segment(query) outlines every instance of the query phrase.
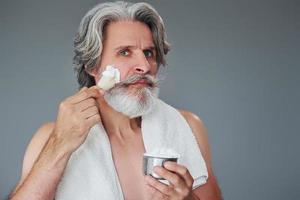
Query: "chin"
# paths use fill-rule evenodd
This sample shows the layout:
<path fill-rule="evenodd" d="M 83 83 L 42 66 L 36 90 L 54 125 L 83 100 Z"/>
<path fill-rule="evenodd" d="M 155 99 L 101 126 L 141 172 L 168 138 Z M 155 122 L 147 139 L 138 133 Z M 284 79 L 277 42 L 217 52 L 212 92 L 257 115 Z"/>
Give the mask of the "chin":
<path fill-rule="evenodd" d="M 130 118 L 134 118 L 142 116 L 148 114 L 152 109 L 155 101 L 154 100 L 157 96 L 158 93 L 156 89 L 152 90 L 148 89 L 150 88 L 142 87 L 144 88 L 130 89 L 131 90 L 125 89 L 120 89 L 112 90 L 104 94 L 104 98 L 108 104 L 109 105 L 115 110 L 129 117 Z"/>

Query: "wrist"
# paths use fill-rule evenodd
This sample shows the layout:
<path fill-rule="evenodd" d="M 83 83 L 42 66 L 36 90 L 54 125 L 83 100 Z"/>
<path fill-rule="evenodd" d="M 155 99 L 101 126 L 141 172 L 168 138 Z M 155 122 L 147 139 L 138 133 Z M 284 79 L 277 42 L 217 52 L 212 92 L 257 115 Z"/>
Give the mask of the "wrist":
<path fill-rule="evenodd" d="M 70 147 L 69 149 L 66 144 L 60 139 L 55 136 L 55 134 L 51 134 L 51 135 L 42 150 L 36 162 L 36 167 L 42 168 L 48 170 L 58 169 L 59 171 L 62 167 L 64 169 L 67 162 L 71 155 L 73 151 Z"/>

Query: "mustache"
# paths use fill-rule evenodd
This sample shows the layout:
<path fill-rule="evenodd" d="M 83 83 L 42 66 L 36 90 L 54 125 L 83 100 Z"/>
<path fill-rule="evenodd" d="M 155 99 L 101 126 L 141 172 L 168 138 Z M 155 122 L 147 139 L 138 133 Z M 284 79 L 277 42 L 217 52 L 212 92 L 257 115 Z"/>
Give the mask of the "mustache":
<path fill-rule="evenodd" d="M 148 85 L 148 87 L 153 88 L 158 87 L 158 82 L 159 82 L 157 78 L 148 74 L 144 75 L 134 74 L 136 75 L 133 75 L 120 82 L 115 85 L 115 88 L 126 87 L 139 81 L 145 81 Z"/>

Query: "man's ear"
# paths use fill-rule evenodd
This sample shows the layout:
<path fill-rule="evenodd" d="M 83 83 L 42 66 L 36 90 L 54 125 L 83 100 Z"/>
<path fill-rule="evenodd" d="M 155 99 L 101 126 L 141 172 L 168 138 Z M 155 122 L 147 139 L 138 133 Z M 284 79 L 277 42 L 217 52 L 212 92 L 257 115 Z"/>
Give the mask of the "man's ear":
<path fill-rule="evenodd" d="M 93 67 L 92 69 L 88 69 L 86 68 L 88 67 L 84 66 L 86 73 L 87 73 L 91 76 L 95 78 L 98 76 L 98 71 L 97 67 Z"/>

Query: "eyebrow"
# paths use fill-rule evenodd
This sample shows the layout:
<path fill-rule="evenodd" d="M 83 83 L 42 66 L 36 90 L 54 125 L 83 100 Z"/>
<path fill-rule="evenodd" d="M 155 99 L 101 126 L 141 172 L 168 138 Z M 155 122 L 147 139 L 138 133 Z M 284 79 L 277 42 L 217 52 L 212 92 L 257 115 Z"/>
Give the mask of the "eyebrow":
<path fill-rule="evenodd" d="M 149 49 L 153 51 L 154 51 L 156 50 L 155 46 L 150 46 L 144 49 Z"/>
<path fill-rule="evenodd" d="M 119 46 L 114 49 L 116 51 L 118 51 L 122 49 L 136 49 L 137 47 L 136 46 L 128 45 L 121 45 L 123 46 Z M 155 51 L 156 50 L 155 46 L 151 46 L 153 45 L 150 46 L 143 49 L 144 50 L 148 50 L 149 49 L 153 51 L 154 50 Z"/>

